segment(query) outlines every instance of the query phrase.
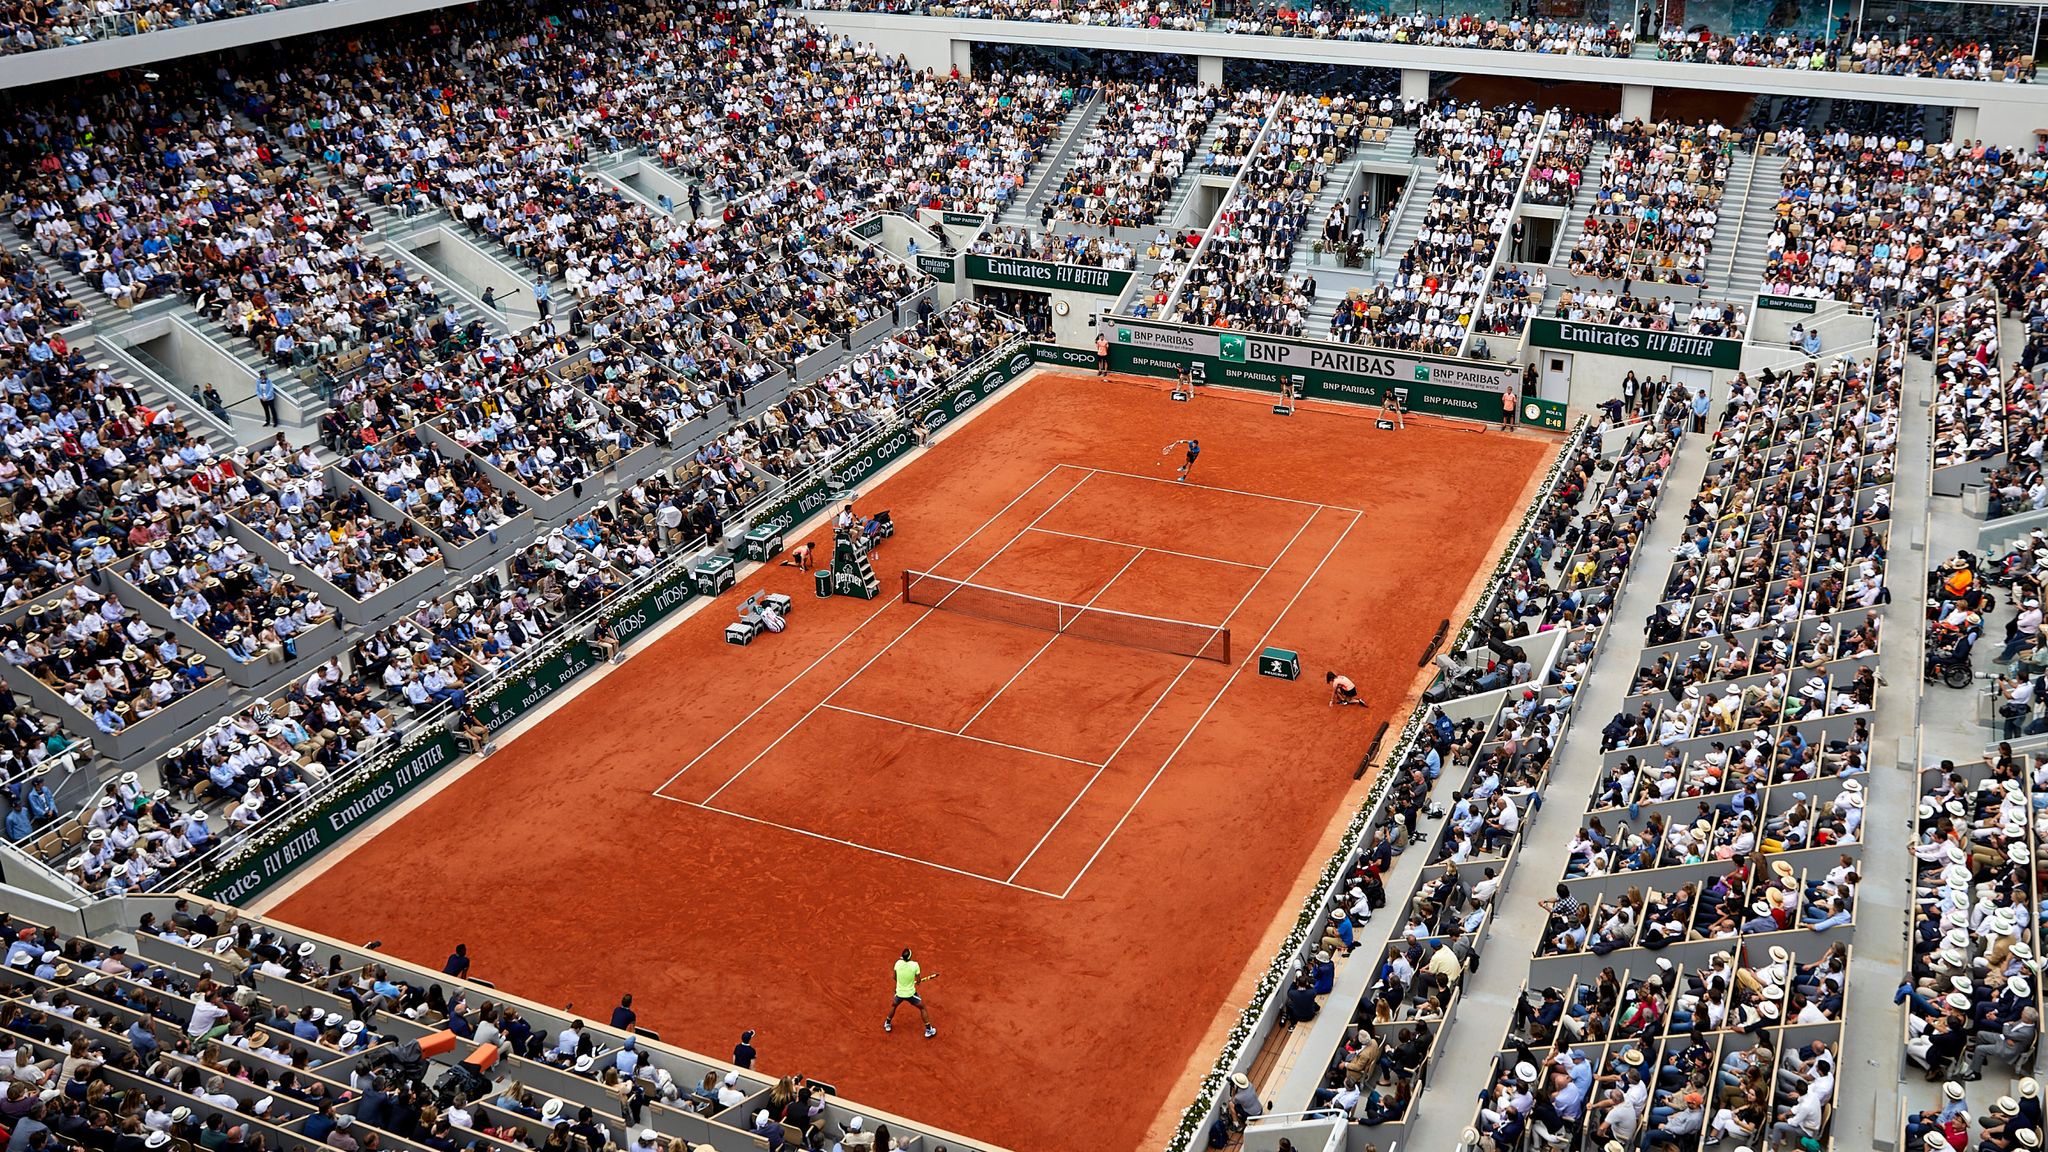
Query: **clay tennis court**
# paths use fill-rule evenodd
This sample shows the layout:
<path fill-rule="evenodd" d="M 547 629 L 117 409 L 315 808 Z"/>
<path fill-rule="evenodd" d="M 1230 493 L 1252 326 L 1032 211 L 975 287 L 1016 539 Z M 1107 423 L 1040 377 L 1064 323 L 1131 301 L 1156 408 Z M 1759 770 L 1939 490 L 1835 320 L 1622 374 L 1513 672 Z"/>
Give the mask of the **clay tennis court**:
<path fill-rule="evenodd" d="M 816 599 L 807 574 L 765 566 L 293 893 L 273 912 L 309 928 L 353 939 L 373 922 L 388 952 L 434 966 L 460 941 L 499 988 L 606 1017 L 623 991 L 662 1038 L 719 1057 L 751 1026 L 767 1072 L 818 1074 L 855 1099 L 1012 1149 L 1132 1148 L 1164 1134 L 1297 911 L 1301 890 L 1366 786 L 1352 772 L 1379 722 L 1403 718 L 1419 685 L 1417 661 L 1440 620 L 1463 611 L 1555 447 L 1555 439 L 1412 420 L 1404 433 L 1376 432 L 1368 414 L 1307 406 L 1285 419 L 1260 398 L 1216 393 L 1179 405 L 1146 383 L 1040 373 L 860 498 L 863 509 L 889 508 L 899 531 L 875 556 L 884 597 Z M 914 1018 L 883 1034 L 895 953 L 917 947 L 939 1037 L 921 1039 Z M 795 598 L 789 631 L 738 649 L 721 640 L 738 597 L 758 587 Z M 1268 643 L 1301 653 L 1301 682 L 1258 677 L 1254 657 Z M 1204 447 L 1191 484 L 1176 484 L 1161 445 L 1193 435 Z M 1349 673 L 1370 707 L 1329 709 L 1322 671 Z M 1045 601 L 1087 607 L 1068 633 L 1042 628 Z M 935 574 L 912 598 L 901 599 L 903 570 Z"/>

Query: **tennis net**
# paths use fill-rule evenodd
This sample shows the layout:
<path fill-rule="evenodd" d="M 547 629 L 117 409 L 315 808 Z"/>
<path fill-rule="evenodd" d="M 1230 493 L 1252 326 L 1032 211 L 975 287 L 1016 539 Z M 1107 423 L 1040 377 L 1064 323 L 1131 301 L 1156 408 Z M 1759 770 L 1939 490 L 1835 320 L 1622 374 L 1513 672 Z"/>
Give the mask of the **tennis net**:
<path fill-rule="evenodd" d="M 1154 617 L 1047 599 L 913 570 L 903 570 L 903 602 L 1107 643 L 1224 663 L 1230 663 L 1230 632 L 1227 627 Z"/>

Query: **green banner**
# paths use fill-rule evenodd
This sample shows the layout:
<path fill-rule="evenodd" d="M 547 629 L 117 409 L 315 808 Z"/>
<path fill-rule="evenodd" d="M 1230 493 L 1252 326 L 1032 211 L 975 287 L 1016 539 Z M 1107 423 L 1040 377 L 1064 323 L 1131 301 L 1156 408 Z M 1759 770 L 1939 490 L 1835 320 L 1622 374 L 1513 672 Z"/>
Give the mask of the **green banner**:
<path fill-rule="evenodd" d="M 862 238 L 872 240 L 880 236 L 884 230 L 884 223 L 880 216 L 873 216 L 855 225 L 852 229 L 853 234 Z"/>
<path fill-rule="evenodd" d="M 1817 311 L 1818 301 L 1812 298 L 1761 294 L 1757 298 L 1757 306 L 1759 310 L 1770 310 L 1809 315 Z"/>
<path fill-rule="evenodd" d="M 1562 402 L 1548 400 L 1537 397 L 1523 397 L 1520 402 L 1519 423 L 1523 426 L 1563 432 L 1567 427 L 1567 405 Z"/>
<path fill-rule="evenodd" d="M 1284 374 L 1304 377 L 1312 385 L 1317 378 L 1351 382 L 1380 381 L 1403 386 L 1421 384 L 1474 391 L 1519 392 L 1522 373 L 1516 368 L 1475 361 L 1423 356 L 1366 347 L 1119 317 L 1110 322 L 1112 342 L 1135 350 L 1176 354 L 1228 364 L 1255 366 Z M 1498 419 L 1498 404 L 1490 410 L 1488 419 Z"/>
<path fill-rule="evenodd" d="M 942 211 L 941 216 L 941 223 L 948 226 L 961 226 L 979 228 L 985 224 L 986 218 L 983 214 L 948 211 Z"/>
<path fill-rule="evenodd" d="M 811 480 L 751 520 L 751 528 L 765 527 L 785 532 L 836 501 L 840 494 L 876 474 L 918 444 L 917 433 L 907 425 L 896 428 L 836 463 L 828 475 Z M 956 381 L 925 405 L 922 414 L 912 416 L 928 430 L 935 430 L 1033 367 L 1035 362 L 1029 350 L 1020 346 L 1003 362 Z"/>
<path fill-rule="evenodd" d="M 1031 347 L 1031 353 L 1035 361 L 1059 366 L 1091 369 L 1095 368 L 1095 353 L 1091 350 L 1066 348 L 1055 344 L 1035 343 Z"/>
<path fill-rule="evenodd" d="M 920 254 L 916 258 L 916 265 L 920 271 L 940 282 L 947 283 L 956 283 L 956 265 L 952 257 L 934 256 Z"/>
<path fill-rule="evenodd" d="M 1561 320 L 1553 318 L 1535 318 L 1530 321 L 1530 341 L 1534 346 L 1556 349 L 1722 369 L 1740 368 L 1741 341 L 1700 335 Z"/>
<path fill-rule="evenodd" d="M 1117 317 L 1111 323 L 1110 368 L 1116 372 L 1174 378 L 1185 365 L 1204 383 L 1274 393 L 1291 384 L 1298 398 L 1378 406 L 1389 389 L 1401 391 L 1406 411 L 1492 422 L 1502 420 L 1506 399 L 1520 391 L 1520 371 L 1474 362 L 1425 360 L 1382 352 Z"/>
<path fill-rule="evenodd" d="M 611 622 L 621 645 L 629 644 L 693 598 L 695 593 L 692 575 L 687 566 L 682 566 L 655 585 L 645 590 L 632 602 L 616 610 Z"/>
<path fill-rule="evenodd" d="M 1075 291 L 1101 295 L 1120 296 L 1131 278 L 1132 272 L 1083 265 L 1050 263 L 1042 261 L 970 254 L 966 258 L 966 275 L 971 280 L 1026 286 L 1043 290 Z"/>
<path fill-rule="evenodd" d="M 197 886 L 208 899 L 243 905 L 289 875 L 302 862 L 348 835 L 355 827 L 379 815 L 461 755 L 452 734 L 442 731 L 407 749 L 391 763 L 329 797 L 323 802 L 276 829 L 268 829 L 219 873 Z"/>
<path fill-rule="evenodd" d="M 598 662 L 596 655 L 580 637 L 526 673 L 510 679 L 488 698 L 476 702 L 476 711 L 487 727 L 494 731 L 501 729 L 538 705 Z"/>

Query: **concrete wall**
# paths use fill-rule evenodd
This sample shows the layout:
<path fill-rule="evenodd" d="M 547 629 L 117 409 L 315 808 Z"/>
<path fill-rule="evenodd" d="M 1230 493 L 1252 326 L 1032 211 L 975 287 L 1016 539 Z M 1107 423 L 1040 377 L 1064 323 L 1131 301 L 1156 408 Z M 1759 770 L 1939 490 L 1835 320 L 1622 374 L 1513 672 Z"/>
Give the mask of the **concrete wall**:
<path fill-rule="evenodd" d="M 175 314 L 157 317 L 116 333 L 108 342 L 123 348 L 166 384 L 182 412 L 202 411 L 204 406 L 194 395 L 194 391 L 211 382 L 232 414 L 242 419 L 261 420 L 261 407 L 255 399 L 255 374 L 245 363 L 207 337 L 184 318 Z M 276 398 L 284 423 L 301 424 L 318 417 L 302 409 L 289 388 L 281 385 Z M 272 378 L 281 380 L 282 370 Z"/>
<path fill-rule="evenodd" d="M 411 13 L 455 6 L 462 0 L 335 0 L 273 13 L 232 18 L 209 23 L 8 56 L 6 68 L 0 68 L 0 89 L 101 72 L 106 72 L 353 25 L 388 20 Z"/>
<path fill-rule="evenodd" d="M 539 321 L 539 311 L 533 299 L 528 274 L 506 266 L 467 240 L 458 230 L 437 224 L 400 237 L 388 244 L 404 262 L 417 266 L 438 284 L 446 286 L 466 306 L 463 311 L 484 316 L 492 326 L 511 331 L 521 331 Z M 487 287 L 494 291 L 494 308 L 486 308 L 481 297 Z"/>
<path fill-rule="evenodd" d="M 660 197 L 667 196 L 673 206 L 672 212 L 677 215 L 688 215 L 689 185 L 650 160 L 631 160 L 603 174 L 609 179 L 658 210 Z"/>

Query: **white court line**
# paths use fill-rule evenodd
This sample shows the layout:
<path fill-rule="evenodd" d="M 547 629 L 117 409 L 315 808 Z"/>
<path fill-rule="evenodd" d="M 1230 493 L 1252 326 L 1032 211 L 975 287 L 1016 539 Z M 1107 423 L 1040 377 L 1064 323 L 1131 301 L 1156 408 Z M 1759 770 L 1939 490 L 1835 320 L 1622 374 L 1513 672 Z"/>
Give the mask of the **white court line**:
<path fill-rule="evenodd" d="M 917 858 L 835 837 L 798 827 L 766 820 L 727 809 L 656 793 L 660 798 L 708 812 L 718 813 L 761 826 L 768 827 L 906 862 L 921 865 L 960 876 L 979 880 L 992 884 L 1056 899 L 1065 899 L 1063 895 L 1012 883 L 963 869 Z"/>
<path fill-rule="evenodd" d="M 828 705 L 836 694 L 850 684 L 933 614 L 934 608 L 928 610 L 900 632 L 843 680 L 716 789 L 706 796 L 704 801 L 707 805 L 798 729 L 822 706 Z M 1065 492 L 968 574 L 963 583 L 969 582 L 1005 552 L 1034 525 L 1067 498 L 1094 474 L 1091 468 Z"/>
<path fill-rule="evenodd" d="M 1205 490 L 1293 504 L 1361 515 L 1360 510 L 1346 507 L 1197 483 L 1171 480 L 1155 476 L 1123 472 L 1107 469 L 1090 469 L 1096 474 L 1122 477 L 1169 485 L 1177 488 Z"/>
<path fill-rule="evenodd" d="M 1004 684 L 957 730 L 956 734 L 962 735 L 1041 656 L 1065 633 L 1056 630 L 1038 650 L 1034 652 Z M 1129 545 L 1136 549 L 1131 558 L 1080 607 L 1084 610 L 1093 605 L 1147 550 L 1136 545 Z"/>
<path fill-rule="evenodd" d="M 1147 546 L 1100 537 L 1045 528 L 1032 528 L 1032 532 L 1144 550 L 1173 556 L 1262 571 L 1270 570 L 1271 565 L 1261 565 L 1218 558 L 1205 555 Z"/>
<path fill-rule="evenodd" d="M 1113 763 L 1123 750 L 1148 721 L 1163 701 L 1170 695 L 1194 664 L 1196 660 L 1189 658 L 1172 681 L 1135 724 L 1098 769 L 1075 795 L 1060 815 L 1039 839 L 1009 878 L 1014 880 L 1092 788 L 1109 764 Z M 1270 573 L 1270 566 L 1247 590 L 1223 619 L 1222 624 L 1226 626 Z M 1276 560 L 1283 558 L 1319 513 L 1311 513 L 1282 549 Z"/>
<path fill-rule="evenodd" d="M 1273 623 L 1239 663 L 1181 740 L 1169 754 L 1108 834 L 1062 893 L 1062 898 L 1071 893 L 1149 792 L 1166 769 L 1179 754 L 1245 668 L 1251 663 L 1305 591 L 1312 586 L 1317 576 L 1363 515 L 1354 511 L 1352 518 L 1315 567 L 1276 617 Z"/>
<path fill-rule="evenodd" d="M 654 795 L 661 795 L 663 790 L 751 721 L 782 695 L 831 656 L 883 613 L 894 603 L 894 598 L 885 598 L 882 604 L 844 637 L 802 670 L 654 790 Z M 968 535 L 937 561 L 943 563 L 1062 468 L 1078 466 L 1061 464 L 1054 466 Z"/>
<path fill-rule="evenodd" d="M 978 737 L 880 714 L 824 703 L 822 708 L 983 744 L 1060 760 L 1086 767 L 1100 769 L 1103 764 L 1049 752 L 1034 748 Z"/>

